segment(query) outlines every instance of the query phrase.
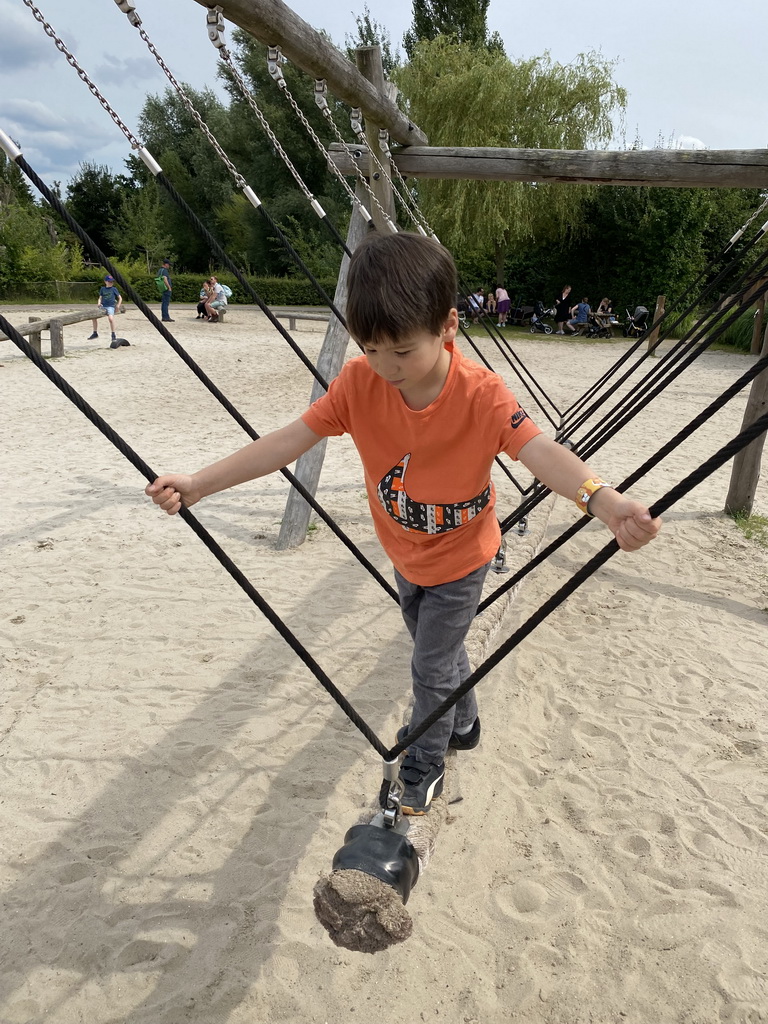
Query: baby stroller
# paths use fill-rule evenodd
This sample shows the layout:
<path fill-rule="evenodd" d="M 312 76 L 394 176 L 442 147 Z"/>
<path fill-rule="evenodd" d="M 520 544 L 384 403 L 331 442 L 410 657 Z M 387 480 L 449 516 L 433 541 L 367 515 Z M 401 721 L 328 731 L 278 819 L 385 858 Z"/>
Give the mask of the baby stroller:
<path fill-rule="evenodd" d="M 538 301 L 534 304 L 534 308 L 530 322 L 530 333 L 542 333 L 548 335 L 552 334 L 553 329 L 551 325 L 544 322 L 543 317 L 554 315 L 554 310 L 550 309 L 545 309 L 542 302 Z"/>
<path fill-rule="evenodd" d="M 623 333 L 625 337 L 629 337 L 636 338 L 643 334 L 647 327 L 647 323 L 649 312 L 647 308 L 639 304 L 635 309 L 633 314 L 626 308 L 627 317 L 627 321 L 623 329 Z"/>

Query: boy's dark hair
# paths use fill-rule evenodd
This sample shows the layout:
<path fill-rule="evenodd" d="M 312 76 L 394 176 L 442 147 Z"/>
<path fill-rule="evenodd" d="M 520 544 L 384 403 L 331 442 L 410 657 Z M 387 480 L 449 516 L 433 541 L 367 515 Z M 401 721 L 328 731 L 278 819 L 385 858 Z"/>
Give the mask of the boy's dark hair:
<path fill-rule="evenodd" d="M 399 232 L 395 234 L 370 233 L 354 252 L 349 266 L 346 317 L 349 332 L 359 346 L 372 342 L 401 342 L 419 330 L 426 330 L 435 337 L 440 334 L 451 309 L 456 306 L 457 280 L 456 269 L 450 253 L 437 241 L 414 233 Z"/>

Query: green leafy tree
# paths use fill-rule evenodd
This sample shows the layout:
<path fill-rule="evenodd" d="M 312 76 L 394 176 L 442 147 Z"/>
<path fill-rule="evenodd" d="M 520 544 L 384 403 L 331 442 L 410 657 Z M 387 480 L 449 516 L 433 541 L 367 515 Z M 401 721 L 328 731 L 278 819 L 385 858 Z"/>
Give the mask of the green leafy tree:
<path fill-rule="evenodd" d="M 399 52 L 393 49 L 390 35 L 387 29 L 372 17 L 369 7 L 365 3 L 362 15 L 355 15 L 356 29 L 356 34 L 348 34 L 345 38 L 347 53 L 351 61 L 355 62 L 354 52 L 356 48 L 377 45 L 381 47 L 382 63 L 385 76 L 390 76 L 395 67 L 399 66 Z"/>
<path fill-rule="evenodd" d="M 150 180 L 147 184 L 136 190 L 125 200 L 120 217 L 110 232 L 112 250 L 124 259 L 142 259 L 146 265 L 147 273 L 160 264 L 163 258 L 174 250 L 173 238 L 163 230 L 162 205 L 155 180 Z"/>
<path fill-rule="evenodd" d="M 77 173 L 68 184 L 66 195 L 66 208 L 73 218 L 87 232 L 102 251 L 109 251 L 111 229 L 121 213 L 124 201 L 131 188 L 131 181 L 123 175 L 115 175 L 105 166 L 86 162 L 81 164 Z"/>
<path fill-rule="evenodd" d="M 226 205 L 236 188 L 232 178 L 176 91 L 168 87 L 162 95 L 149 96 L 145 102 L 139 121 L 139 129 L 148 148 L 159 162 L 167 178 L 207 228 L 217 234 L 217 211 Z M 184 213 L 166 192 L 161 192 L 158 225 L 161 233 L 172 238 L 179 265 L 201 270 L 209 267 L 211 257 L 206 242 Z M 210 89 L 197 91 L 183 84 L 184 91 L 204 121 L 226 151 L 230 133 L 230 111 Z M 146 183 L 150 175 L 137 158 L 131 157 L 128 163 L 137 180 Z"/>
<path fill-rule="evenodd" d="M 343 189 L 328 171 L 324 155 L 311 139 L 285 97 L 269 75 L 266 47 L 241 30 L 233 32 L 233 53 L 241 75 L 272 130 L 312 194 L 319 202 L 343 236 L 349 216 L 349 201 Z M 291 240 L 298 229 L 300 239 L 316 237 L 321 245 L 329 236 L 299 189 L 296 183 L 224 64 L 219 72 L 231 97 L 231 125 L 234 129 L 228 151 L 264 203 L 265 209 Z M 266 221 L 259 216 L 250 227 L 249 260 L 260 273 L 294 273 L 295 264 L 280 242 L 276 241 Z M 314 100 L 314 80 L 288 63 L 283 69 L 289 90 L 317 135 L 326 147 L 336 139 Z M 349 113 L 329 95 L 328 101 L 342 132 Z"/>
<path fill-rule="evenodd" d="M 490 0 L 412 0 L 413 24 L 404 37 L 403 44 L 409 58 L 413 59 L 417 44 L 424 40 L 433 40 L 440 36 L 445 36 L 458 43 L 488 48 L 497 52 L 503 52 L 503 45 L 499 33 L 488 34 L 487 15 Z"/>
<path fill-rule="evenodd" d="M 615 118 L 626 105 L 626 92 L 613 81 L 614 63 L 595 53 L 579 54 L 569 66 L 553 62 L 548 54 L 514 62 L 499 51 L 460 43 L 441 35 L 418 44 L 409 63 L 395 73 L 395 79 L 407 99 L 409 114 L 436 146 L 573 149 L 583 149 L 606 144 L 615 135 Z M 561 238 L 574 231 L 583 220 L 583 204 L 592 191 L 588 186 L 422 179 L 419 183 L 420 201 L 436 233 L 453 249 L 476 248 L 479 235 L 494 252 L 497 280 L 502 280 L 506 255 L 513 247 Z"/>

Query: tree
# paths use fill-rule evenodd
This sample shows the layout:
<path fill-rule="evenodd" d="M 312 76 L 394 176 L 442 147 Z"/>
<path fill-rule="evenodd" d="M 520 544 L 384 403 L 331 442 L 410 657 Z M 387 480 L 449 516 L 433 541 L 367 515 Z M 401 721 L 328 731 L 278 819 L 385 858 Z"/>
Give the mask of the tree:
<path fill-rule="evenodd" d="M 614 63 L 595 53 L 581 54 L 568 66 L 553 62 L 548 54 L 514 62 L 500 52 L 439 37 L 418 43 L 410 62 L 395 73 L 395 80 L 407 98 L 409 115 L 426 132 L 432 145 L 580 149 L 605 144 L 614 136 L 614 117 L 626 104 L 626 92 L 613 81 Z M 418 192 L 428 220 L 444 242 L 454 249 L 475 248 L 481 236 L 494 251 L 497 279 L 502 280 L 506 255 L 513 246 L 560 238 L 575 230 L 581 221 L 583 205 L 592 187 L 533 183 L 482 182 L 421 179 Z"/>
<path fill-rule="evenodd" d="M 115 175 L 105 166 L 84 162 L 80 166 L 77 174 L 72 178 L 67 187 L 66 208 L 73 218 L 86 232 L 103 252 L 109 250 L 111 229 L 122 211 L 123 202 L 131 187 L 129 179 L 122 175 Z"/>
<path fill-rule="evenodd" d="M 403 44 L 409 59 L 413 58 L 418 43 L 423 40 L 433 40 L 440 36 L 451 38 L 455 42 L 488 48 L 503 53 L 503 44 L 498 33 L 488 36 L 487 15 L 490 0 L 412 0 L 413 24 L 404 37 Z"/>
<path fill-rule="evenodd" d="M 133 259 L 141 258 L 146 262 L 147 274 L 151 272 L 174 247 L 172 239 L 163 229 L 162 206 L 156 182 L 152 180 L 133 193 L 125 200 L 121 214 L 110 233 L 110 237 L 114 252 L 123 258 Z"/>
<path fill-rule="evenodd" d="M 374 19 L 367 4 L 364 4 L 363 14 L 355 16 L 357 35 L 346 35 L 345 42 L 348 56 L 353 63 L 355 62 L 354 52 L 356 48 L 377 45 L 381 47 L 382 63 L 385 76 L 390 76 L 392 72 L 400 63 L 398 51 L 393 51 L 390 34 L 387 29 Z"/>

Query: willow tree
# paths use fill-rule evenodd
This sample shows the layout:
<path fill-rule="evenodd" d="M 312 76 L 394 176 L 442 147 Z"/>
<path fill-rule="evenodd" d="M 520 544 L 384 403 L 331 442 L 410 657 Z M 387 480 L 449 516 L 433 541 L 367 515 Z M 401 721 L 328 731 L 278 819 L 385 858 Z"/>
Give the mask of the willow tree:
<path fill-rule="evenodd" d="M 434 146 L 570 149 L 595 148 L 606 145 L 613 136 L 626 103 L 626 92 L 613 81 L 614 62 L 596 53 L 579 54 L 568 66 L 553 62 L 548 54 L 515 62 L 496 49 L 466 44 L 445 36 L 419 42 L 408 64 L 395 72 L 395 79 L 407 102 L 410 117 L 425 131 Z M 424 179 L 419 182 L 419 197 L 430 223 L 443 242 L 456 251 L 492 246 L 498 282 L 502 280 L 506 254 L 513 246 L 562 237 L 576 229 L 581 221 L 583 203 L 594 187 L 532 183 L 482 182 Z"/>

